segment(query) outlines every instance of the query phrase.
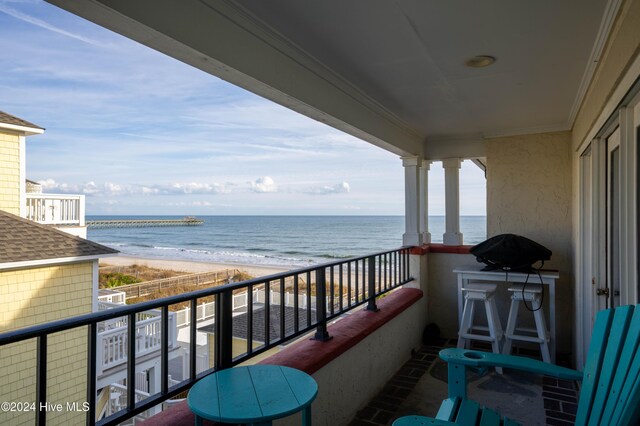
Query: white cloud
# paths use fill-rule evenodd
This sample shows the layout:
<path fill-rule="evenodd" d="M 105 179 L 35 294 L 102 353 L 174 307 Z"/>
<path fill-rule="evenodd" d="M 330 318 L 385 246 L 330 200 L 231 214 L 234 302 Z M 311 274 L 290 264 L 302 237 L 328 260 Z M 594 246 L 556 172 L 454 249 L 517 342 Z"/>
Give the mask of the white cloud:
<path fill-rule="evenodd" d="M 98 184 L 92 181 L 78 185 L 71 185 L 64 183 L 59 183 L 52 179 L 46 179 L 38 182 L 42 185 L 44 192 L 55 192 L 69 194 L 81 194 L 97 196 L 138 195 L 170 195 L 193 194 L 214 194 L 227 193 L 232 192 L 224 184 L 214 183 L 199 183 L 195 182 L 187 183 L 178 183 L 159 185 L 125 185 L 109 182 Z"/>
<path fill-rule="evenodd" d="M 255 180 L 255 181 L 251 182 L 251 188 L 254 192 L 261 193 L 270 193 L 277 192 L 278 188 L 275 182 L 272 178 L 268 176 L 264 176 Z"/>
<path fill-rule="evenodd" d="M 208 184 L 210 183 L 202 183 L 192 182 L 190 183 L 176 183 L 168 185 L 161 185 L 151 188 L 157 190 L 163 194 L 210 194 L 227 193 L 231 192 L 224 184 L 216 183 Z"/>
<path fill-rule="evenodd" d="M 313 187 L 309 188 L 303 192 L 313 195 L 323 195 L 345 193 L 350 193 L 350 185 L 346 181 L 341 183 L 330 186 Z"/>
<path fill-rule="evenodd" d="M 213 206 L 214 204 L 210 202 L 206 201 L 195 201 L 191 204 L 194 206 Z"/>

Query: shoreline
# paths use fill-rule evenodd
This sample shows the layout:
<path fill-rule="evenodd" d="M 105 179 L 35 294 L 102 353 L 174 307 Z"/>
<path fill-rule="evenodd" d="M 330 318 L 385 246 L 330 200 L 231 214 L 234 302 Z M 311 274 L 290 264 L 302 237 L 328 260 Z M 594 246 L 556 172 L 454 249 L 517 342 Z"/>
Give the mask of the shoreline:
<path fill-rule="evenodd" d="M 288 271 L 297 268 L 265 265 L 208 262 L 189 260 L 142 257 L 127 255 L 117 255 L 117 256 L 101 258 L 99 263 L 103 265 L 121 266 L 140 265 L 158 269 L 162 269 L 178 271 L 190 273 L 209 272 L 219 271 L 229 269 L 237 269 L 245 272 L 255 277 L 265 276 Z"/>

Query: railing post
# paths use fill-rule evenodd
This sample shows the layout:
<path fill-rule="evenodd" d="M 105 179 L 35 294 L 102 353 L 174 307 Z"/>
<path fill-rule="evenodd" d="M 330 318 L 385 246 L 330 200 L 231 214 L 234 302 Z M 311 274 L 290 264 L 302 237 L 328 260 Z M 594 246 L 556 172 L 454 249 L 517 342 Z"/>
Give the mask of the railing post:
<path fill-rule="evenodd" d="M 404 252 L 405 257 L 406 261 L 405 277 L 405 281 L 409 279 L 411 277 L 410 264 L 411 266 L 410 249 L 405 249 Z"/>
<path fill-rule="evenodd" d="M 135 386 L 136 364 L 136 343 L 137 339 L 136 330 L 136 313 L 132 313 L 128 315 L 127 346 L 127 407 L 130 411 L 135 408 Z"/>
<path fill-rule="evenodd" d="M 169 385 L 168 382 L 168 375 L 169 367 L 168 363 L 169 341 L 169 314 L 168 305 L 161 306 L 161 365 L 160 369 L 161 373 L 161 381 L 160 385 L 162 394 L 167 394 Z M 175 325 L 172 323 L 172 333 L 175 333 Z"/>
<path fill-rule="evenodd" d="M 88 326 L 88 346 L 89 356 L 87 360 L 87 401 L 89 405 L 86 420 L 86 425 L 89 426 L 95 423 L 96 400 L 97 392 L 96 386 L 97 372 L 97 363 L 98 361 L 102 362 L 102 355 L 98 360 L 97 337 L 97 323 L 93 323 Z M 100 354 L 102 354 L 102 350 L 100 350 Z"/>
<path fill-rule="evenodd" d="M 366 310 L 375 312 L 379 311 L 376 304 L 375 274 L 375 256 L 370 256 L 368 259 L 368 296 L 369 296 L 367 305 Z"/>
<path fill-rule="evenodd" d="M 197 319 L 196 315 L 197 311 L 197 299 L 192 299 L 190 303 L 189 312 L 189 323 L 190 327 L 189 332 L 190 332 L 189 347 L 189 356 L 190 360 L 189 364 L 190 370 L 190 380 L 195 381 L 197 373 Z"/>
<path fill-rule="evenodd" d="M 46 415 L 47 411 L 44 407 L 47 400 L 46 392 L 47 388 L 47 335 L 43 334 L 37 338 L 37 365 L 36 369 L 37 373 L 36 390 L 36 411 L 37 409 L 36 422 L 36 426 L 42 426 L 46 425 Z"/>
<path fill-rule="evenodd" d="M 316 312 L 318 325 L 315 333 L 314 340 L 326 341 L 332 338 L 327 331 L 326 316 L 326 283 L 325 268 L 321 267 L 316 270 Z M 307 286 L 307 291 L 310 292 L 310 284 L 308 281 Z"/>
<path fill-rule="evenodd" d="M 233 312 L 232 305 L 232 291 L 227 290 L 219 294 L 216 298 L 215 325 L 216 329 L 216 344 L 215 348 L 216 354 L 215 365 L 218 370 L 229 368 L 232 366 L 233 353 L 232 350 L 233 339 L 232 332 L 232 316 Z"/>

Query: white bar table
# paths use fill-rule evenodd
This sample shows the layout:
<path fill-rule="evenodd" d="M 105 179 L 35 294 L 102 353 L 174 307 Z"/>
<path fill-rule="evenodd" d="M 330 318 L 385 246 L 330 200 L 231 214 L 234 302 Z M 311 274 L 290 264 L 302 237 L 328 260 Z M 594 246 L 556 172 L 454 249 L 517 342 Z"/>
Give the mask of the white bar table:
<path fill-rule="evenodd" d="M 556 324 L 555 301 L 555 285 L 556 281 L 559 277 L 559 272 L 551 270 L 540 270 L 540 277 L 536 271 L 529 274 L 518 272 L 508 272 L 500 270 L 488 271 L 482 271 L 482 266 L 460 267 L 452 270 L 457 274 L 458 300 L 458 323 L 460 328 L 461 319 L 463 308 L 463 301 L 462 288 L 471 281 L 488 281 L 498 283 L 522 283 L 539 284 L 542 277 L 542 284 L 548 286 L 549 290 L 549 312 L 550 340 L 551 360 L 555 365 L 556 353 Z"/>

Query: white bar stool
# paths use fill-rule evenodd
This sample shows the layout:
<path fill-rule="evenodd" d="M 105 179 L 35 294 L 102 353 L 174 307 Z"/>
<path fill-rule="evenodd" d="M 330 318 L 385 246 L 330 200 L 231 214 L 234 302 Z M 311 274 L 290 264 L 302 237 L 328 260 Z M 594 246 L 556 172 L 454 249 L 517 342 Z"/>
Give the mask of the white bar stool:
<path fill-rule="evenodd" d="M 494 298 L 497 285 L 489 283 L 470 283 L 462 288 L 465 301 L 462 316 L 457 347 L 460 348 L 465 348 L 469 340 L 477 340 L 491 342 L 493 353 L 500 353 L 500 342 L 503 336 L 503 332 Z M 475 302 L 481 302 L 484 304 L 487 320 L 488 327 L 474 325 Z M 488 335 L 474 332 L 474 330 L 488 331 Z M 498 367 L 496 371 L 502 375 L 502 369 Z"/>
<path fill-rule="evenodd" d="M 512 300 L 505 335 L 505 342 L 503 346 L 503 353 L 509 355 L 511 352 L 513 340 L 531 342 L 540 344 L 540 349 L 542 356 L 544 362 L 552 363 L 549 350 L 549 338 L 550 334 L 547 328 L 545 318 L 544 311 L 541 305 L 542 301 L 543 289 L 541 284 L 514 284 L 508 290 L 512 293 L 511 298 Z M 533 311 L 536 329 L 517 328 L 518 314 L 520 303 L 526 301 L 528 305 Z M 519 332 L 530 333 L 528 334 L 516 334 L 516 328 Z"/>

